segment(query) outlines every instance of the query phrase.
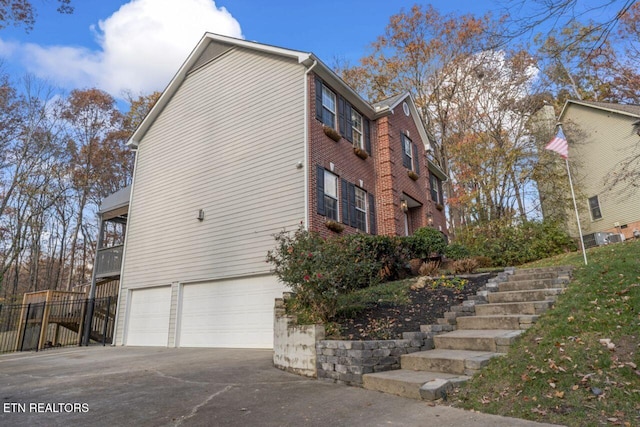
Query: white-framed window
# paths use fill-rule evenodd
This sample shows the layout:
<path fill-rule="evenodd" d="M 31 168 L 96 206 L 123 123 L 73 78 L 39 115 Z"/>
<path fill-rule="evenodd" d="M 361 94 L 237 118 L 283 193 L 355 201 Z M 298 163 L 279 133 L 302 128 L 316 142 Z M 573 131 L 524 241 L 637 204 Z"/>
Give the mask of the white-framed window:
<path fill-rule="evenodd" d="M 324 173 L 324 200 L 326 216 L 333 220 L 338 221 L 338 177 L 334 174 L 330 172 L 325 170 Z"/>
<path fill-rule="evenodd" d="M 405 135 L 404 142 L 404 154 L 410 159 L 411 163 L 413 163 L 412 146 L 411 140 L 407 137 Z"/>
<path fill-rule="evenodd" d="M 335 129 L 336 117 L 336 95 L 328 88 L 322 83 L 322 122 L 326 125 L 330 127 Z"/>
<path fill-rule="evenodd" d="M 367 231 L 367 193 L 362 189 L 358 187 L 355 187 L 355 227 L 365 232 Z"/>
<path fill-rule="evenodd" d="M 600 208 L 598 196 L 596 195 L 597 196 L 590 197 L 588 200 L 591 217 L 593 221 L 601 219 L 602 217 L 601 209 Z"/>
<path fill-rule="evenodd" d="M 440 193 L 440 184 L 438 179 L 435 175 L 431 174 L 430 175 L 430 186 L 431 196 L 432 200 L 436 203 L 442 203 L 442 199 Z"/>
<path fill-rule="evenodd" d="M 351 108 L 352 133 L 353 145 L 361 149 L 365 149 L 364 145 L 363 130 L 363 121 L 362 116 L 358 112 Z"/>
<path fill-rule="evenodd" d="M 408 136 L 403 133 L 401 135 L 402 148 L 403 166 L 410 170 L 414 171 L 416 174 L 420 174 L 418 154 L 418 149 L 416 145 L 411 140 Z"/>

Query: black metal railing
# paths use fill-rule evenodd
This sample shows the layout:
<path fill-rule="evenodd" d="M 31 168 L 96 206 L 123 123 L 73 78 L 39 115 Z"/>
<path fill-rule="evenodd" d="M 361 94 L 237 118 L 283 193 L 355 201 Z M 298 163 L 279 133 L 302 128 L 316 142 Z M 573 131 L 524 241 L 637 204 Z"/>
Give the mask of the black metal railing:
<path fill-rule="evenodd" d="M 48 348 L 75 345 L 86 345 L 98 343 L 105 345 L 112 342 L 116 311 L 117 296 L 111 296 L 103 298 L 87 299 L 66 299 L 58 301 L 41 302 L 25 304 L 0 304 L 0 353 L 19 351 L 41 350 Z"/>

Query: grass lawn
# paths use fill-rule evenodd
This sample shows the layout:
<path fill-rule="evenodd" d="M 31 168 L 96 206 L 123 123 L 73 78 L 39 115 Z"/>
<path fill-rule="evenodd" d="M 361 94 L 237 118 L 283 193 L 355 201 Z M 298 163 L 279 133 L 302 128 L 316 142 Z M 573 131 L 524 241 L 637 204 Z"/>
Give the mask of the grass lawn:
<path fill-rule="evenodd" d="M 590 426 L 609 425 L 640 426 L 640 256 L 640 241 L 632 241 L 587 250 L 589 265 L 585 267 L 581 253 L 566 254 L 532 263 L 524 267 L 560 265 L 575 265 L 573 279 L 566 292 L 558 298 L 554 307 L 518 340 L 505 358 L 494 359 L 488 367 L 470 381 L 452 397 L 454 405 L 483 412 L 571 426 Z"/>

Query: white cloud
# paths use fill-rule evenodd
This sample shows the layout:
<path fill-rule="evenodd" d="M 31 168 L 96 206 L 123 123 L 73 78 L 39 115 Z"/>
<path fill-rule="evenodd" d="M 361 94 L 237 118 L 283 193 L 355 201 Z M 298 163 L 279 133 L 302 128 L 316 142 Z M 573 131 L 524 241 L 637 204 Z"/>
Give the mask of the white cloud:
<path fill-rule="evenodd" d="M 99 87 L 118 97 L 127 89 L 135 93 L 147 93 L 164 88 L 205 32 L 212 32 L 238 38 L 242 37 L 240 25 L 224 7 L 217 8 L 213 0 L 132 0 L 106 19 L 99 22 L 92 30 L 100 49 L 95 51 L 86 48 L 66 46 L 44 46 L 32 44 L 24 44 L 18 49 L 0 42 L 0 55 L 20 54 L 19 60 L 33 73 L 67 88 Z"/>

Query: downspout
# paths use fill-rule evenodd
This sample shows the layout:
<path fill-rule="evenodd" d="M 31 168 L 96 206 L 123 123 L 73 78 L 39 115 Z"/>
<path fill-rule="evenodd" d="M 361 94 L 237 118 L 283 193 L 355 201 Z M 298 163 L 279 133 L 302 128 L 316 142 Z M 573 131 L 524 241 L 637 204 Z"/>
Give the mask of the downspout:
<path fill-rule="evenodd" d="M 309 174 L 310 169 L 309 166 L 309 145 L 310 147 L 308 123 L 310 111 L 309 98 L 309 88 L 308 75 L 317 64 L 317 60 L 313 60 L 313 64 L 306 70 L 304 77 L 304 103 L 305 107 L 304 114 L 304 172 L 304 176 L 305 216 L 305 229 L 309 231 L 309 226 L 310 216 L 309 211 L 310 207 L 309 190 L 310 179 Z"/>

